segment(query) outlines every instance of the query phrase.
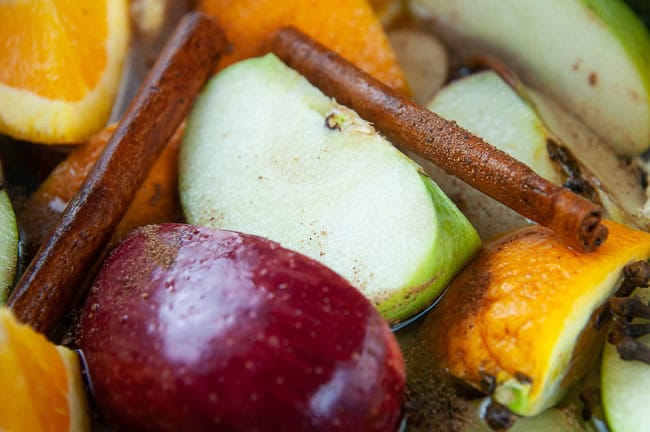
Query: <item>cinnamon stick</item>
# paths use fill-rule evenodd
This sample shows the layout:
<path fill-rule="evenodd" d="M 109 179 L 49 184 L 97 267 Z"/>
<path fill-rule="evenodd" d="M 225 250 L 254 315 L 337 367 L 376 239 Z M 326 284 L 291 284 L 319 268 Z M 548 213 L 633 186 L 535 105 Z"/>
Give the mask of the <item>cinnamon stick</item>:
<path fill-rule="evenodd" d="M 334 52 L 326 48 L 294 28 L 284 28 L 277 32 L 272 42 L 272 49 L 283 61 L 306 77 L 310 82 L 342 104 L 352 108 L 369 121 L 392 142 L 438 165 L 448 173 L 455 176 L 514 210 L 525 217 L 552 229 L 570 246 L 579 251 L 593 251 L 607 239 L 608 230 L 601 222 L 602 209 L 591 202 L 542 178 L 525 165 L 450 121 L 444 120 L 429 110 L 417 105 L 386 85 L 373 78 Z"/>
<path fill-rule="evenodd" d="M 215 67 L 220 56 L 226 45 L 225 37 L 215 21 L 205 15 L 196 12 L 185 15 L 145 80 L 97 162 L 30 265 L 12 293 L 8 303 L 19 319 L 46 335 L 54 328 L 75 296 L 84 277 L 127 209 L 137 189 L 187 113 L 197 94 Z"/>

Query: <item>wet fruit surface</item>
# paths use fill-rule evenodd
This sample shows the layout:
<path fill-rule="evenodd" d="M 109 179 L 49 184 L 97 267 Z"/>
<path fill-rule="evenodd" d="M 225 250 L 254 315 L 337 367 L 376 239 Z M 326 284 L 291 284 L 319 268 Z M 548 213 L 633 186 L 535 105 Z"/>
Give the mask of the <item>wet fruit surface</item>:
<path fill-rule="evenodd" d="M 259 237 L 184 225 L 147 226 L 128 237 L 106 262 L 92 290 L 81 320 L 80 345 L 86 356 L 98 406 L 111 422 L 125 428 L 144 430 L 203 430 L 216 427 L 226 430 L 255 430 L 294 431 L 298 430 L 393 431 L 399 417 L 404 381 L 403 361 L 394 337 L 376 310 L 345 280 L 321 265 Z"/>

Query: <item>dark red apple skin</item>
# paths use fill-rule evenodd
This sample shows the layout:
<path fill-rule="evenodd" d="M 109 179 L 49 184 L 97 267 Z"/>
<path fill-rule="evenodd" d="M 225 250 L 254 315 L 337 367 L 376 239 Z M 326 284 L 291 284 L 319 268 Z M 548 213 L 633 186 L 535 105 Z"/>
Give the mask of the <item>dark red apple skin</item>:
<path fill-rule="evenodd" d="M 142 228 L 126 238 L 107 259 L 90 293 L 80 321 L 78 343 L 85 356 L 97 406 L 109 422 L 122 430 L 193 431 L 395 431 L 399 419 L 405 380 L 403 359 L 395 338 L 375 308 L 343 278 L 317 262 L 260 237 L 179 224 L 166 224 Z"/>

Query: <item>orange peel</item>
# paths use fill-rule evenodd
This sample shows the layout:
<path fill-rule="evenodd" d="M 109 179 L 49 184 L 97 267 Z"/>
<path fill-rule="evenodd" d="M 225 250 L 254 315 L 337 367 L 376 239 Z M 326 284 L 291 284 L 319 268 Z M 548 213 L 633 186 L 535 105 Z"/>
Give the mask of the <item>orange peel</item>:
<path fill-rule="evenodd" d="M 90 431 L 90 422 L 86 397 L 80 370 L 80 364 L 76 353 L 64 347 L 53 344 L 27 326 L 19 323 L 9 309 L 2 307 L 0 311 L 0 430 L 9 431 Z"/>
<path fill-rule="evenodd" d="M 474 261 L 453 281 L 439 306 L 433 310 L 422 326 L 423 338 L 429 343 L 436 364 L 482 390 L 486 382 L 496 384 L 493 395 L 497 401 L 520 415 L 534 415 L 554 404 L 572 383 L 581 377 L 598 355 L 604 333 L 594 325 L 595 313 L 615 291 L 625 264 L 650 258 L 650 234 L 607 221 L 606 225 L 610 231 L 609 241 L 593 253 L 581 254 L 566 247 L 550 230 L 537 226 L 526 227 L 486 244 Z"/>

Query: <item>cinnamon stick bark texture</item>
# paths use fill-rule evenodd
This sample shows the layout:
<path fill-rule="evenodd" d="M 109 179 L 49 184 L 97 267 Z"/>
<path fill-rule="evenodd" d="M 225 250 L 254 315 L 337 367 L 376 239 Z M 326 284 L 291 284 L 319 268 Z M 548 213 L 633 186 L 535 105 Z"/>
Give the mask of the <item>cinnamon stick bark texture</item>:
<path fill-rule="evenodd" d="M 226 45 L 225 37 L 214 20 L 200 13 L 191 13 L 183 18 L 148 75 L 105 149 L 75 197 L 70 203 L 12 293 L 8 303 L 19 319 L 46 335 L 54 328 L 77 293 L 78 287 L 125 212 L 136 191 L 166 144 L 188 112 L 197 94 L 215 67 L 220 56 Z"/>
<path fill-rule="evenodd" d="M 277 32 L 272 43 L 272 51 L 291 67 L 301 73 L 313 84 L 342 104 L 352 108 L 369 121 L 392 142 L 429 160 L 465 182 L 511 208 L 527 218 L 552 229 L 571 247 L 582 252 L 593 251 L 607 239 L 607 228 L 601 223 L 602 209 L 589 201 L 540 177 L 527 166 L 460 127 L 454 122 L 448 121 L 407 99 L 389 87 L 368 75 L 332 51 L 293 28 L 284 28 Z"/>

